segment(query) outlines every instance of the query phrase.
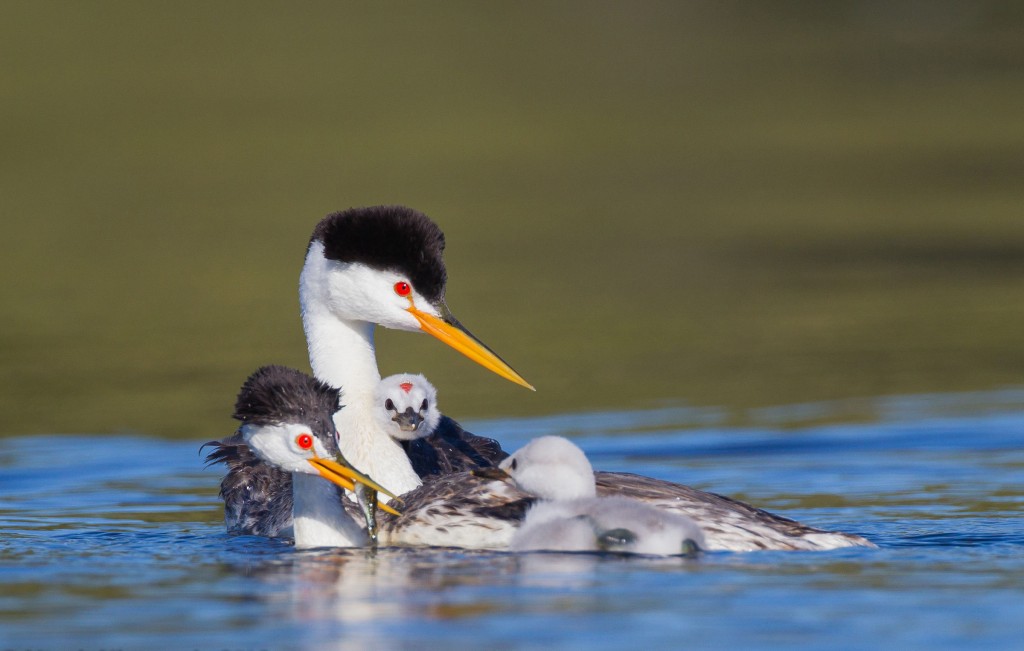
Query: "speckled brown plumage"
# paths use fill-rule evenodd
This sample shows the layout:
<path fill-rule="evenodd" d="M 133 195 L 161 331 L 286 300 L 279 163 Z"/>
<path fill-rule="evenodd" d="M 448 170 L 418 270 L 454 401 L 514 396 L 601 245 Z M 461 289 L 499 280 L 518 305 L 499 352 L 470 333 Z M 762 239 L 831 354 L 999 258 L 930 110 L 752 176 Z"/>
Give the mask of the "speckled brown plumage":
<path fill-rule="evenodd" d="M 527 510 L 536 501 L 533 496 L 504 481 L 482 478 L 469 472 L 456 472 L 435 476 L 421 486 L 402 495 L 401 516 L 382 514 L 380 520 L 380 543 L 387 545 L 419 545 L 461 547 L 477 549 L 507 549 Z"/>

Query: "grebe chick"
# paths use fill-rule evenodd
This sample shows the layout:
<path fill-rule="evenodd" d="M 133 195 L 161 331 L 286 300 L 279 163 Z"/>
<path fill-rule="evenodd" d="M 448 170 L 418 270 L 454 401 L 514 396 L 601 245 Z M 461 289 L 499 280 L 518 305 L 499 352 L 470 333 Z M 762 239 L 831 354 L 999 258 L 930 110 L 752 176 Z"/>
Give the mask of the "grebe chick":
<path fill-rule="evenodd" d="M 583 451 L 565 437 L 545 436 L 535 439 L 503 461 L 499 466 L 519 488 L 538 497 L 540 501 L 529 510 L 523 523 L 510 543 L 513 550 L 607 551 L 661 555 L 691 554 L 706 545 L 701 529 L 691 518 L 670 512 L 621 496 L 597 497 L 593 470 Z"/>
<path fill-rule="evenodd" d="M 441 418 L 437 400 L 437 390 L 422 374 L 395 374 L 382 379 L 375 391 L 376 413 L 382 428 L 393 438 L 399 440 L 411 440 L 428 437 L 436 430 Z"/>

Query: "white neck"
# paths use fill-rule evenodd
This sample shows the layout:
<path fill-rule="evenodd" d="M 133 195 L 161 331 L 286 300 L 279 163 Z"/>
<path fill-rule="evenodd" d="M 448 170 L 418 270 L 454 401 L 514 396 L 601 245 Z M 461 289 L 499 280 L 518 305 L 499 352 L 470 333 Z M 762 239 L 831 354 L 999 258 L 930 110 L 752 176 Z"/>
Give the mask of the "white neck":
<path fill-rule="evenodd" d="M 401 446 L 382 429 L 373 415 L 374 392 L 381 379 L 375 358 L 374 323 L 340 318 L 329 309 L 323 286 L 322 270 L 317 269 L 318 260 L 311 256 L 300 280 L 300 295 L 303 323 L 309 350 L 311 366 L 316 377 L 332 386 L 341 388 L 344 407 L 335 414 L 335 424 L 339 433 L 339 449 L 350 463 L 395 494 L 402 494 L 422 484 Z"/>
<path fill-rule="evenodd" d="M 340 319 L 319 307 L 308 308 L 304 306 L 302 315 L 312 369 L 316 377 L 331 385 L 342 389 L 344 399 L 351 395 L 373 391 L 381 379 L 376 362 L 374 342 L 374 324 L 362 321 L 348 321 Z"/>
<path fill-rule="evenodd" d="M 364 529 L 346 513 L 335 487 L 317 475 L 302 473 L 293 473 L 293 520 L 295 544 L 297 548 L 330 547 L 356 547 L 368 545 L 369 541 Z"/>

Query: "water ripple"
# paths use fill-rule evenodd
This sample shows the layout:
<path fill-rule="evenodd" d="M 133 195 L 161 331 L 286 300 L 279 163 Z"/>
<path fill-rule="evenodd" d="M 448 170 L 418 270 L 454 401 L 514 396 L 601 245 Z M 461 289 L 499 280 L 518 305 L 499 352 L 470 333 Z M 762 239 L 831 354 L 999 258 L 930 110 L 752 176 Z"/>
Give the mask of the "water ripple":
<path fill-rule="evenodd" d="M 568 554 L 511 554 L 440 549 L 324 550 L 297 552 L 281 541 L 225 535 L 216 493 L 218 471 L 203 469 L 196 445 L 141 437 L 54 436 L 0 441 L 0 647 L 256 647 L 278 646 L 418 648 L 443 645 L 544 648 L 676 648 L 682 639 L 701 639 L 709 649 L 785 642 L 791 648 L 812 648 L 839 635 L 898 646 L 1014 648 L 1022 609 L 1017 598 L 1024 575 L 1024 536 L 1018 528 L 1024 498 L 1024 413 L 993 413 L 980 416 L 902 418 L 914 410 L 900 408 L 901 419 L 867 424 L 814 426 L 797 429 L 728 428 L 714 411 L 669 409 L 650 412 L 577 415 L 471 424 L 480 433 L 499 437 L 509 448 L 540 434 L 572 434 L 599 467 L 653 475 L 732 495 L 812 524 L 860 533 L 880 543 L 879 550 L 851 549 L 820 553 L 712 553 L 695 560 Z M 39 458 L 38 449 L 61 449 L 59 457 Z"/>

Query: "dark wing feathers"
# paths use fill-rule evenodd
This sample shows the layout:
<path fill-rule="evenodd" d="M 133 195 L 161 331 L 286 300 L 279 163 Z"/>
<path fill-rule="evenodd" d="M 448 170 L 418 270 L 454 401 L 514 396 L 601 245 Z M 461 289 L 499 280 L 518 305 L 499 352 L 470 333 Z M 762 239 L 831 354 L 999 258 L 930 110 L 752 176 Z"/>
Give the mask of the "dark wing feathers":
<path fill-rule="evenodd" d="M 430 437 L 401 442 L 417 474 L 425 481 L 443 475 L 497 465 L 508 455 L 495 440 L 475 435 L 465 430 L 455 420 L 443 415 L 439 426 Z"/>
<path fill-rule="evenodd" d="M 208 465 L 222 463 L 226 465 L 227 472 L 222 481 L 219 493 L 225 504 L 225 522 L 228 533 L 239 535 L 253 535 L 276 537 L 287 534 L 291 526 L 292 512 L 292 484 L 291 475 L 260 460 L 242 440 L 241 435 L 237 434 L 222 441 L 211 441 L 202 447 L 213 446 L 213 451 L 205 457 Z"/>

